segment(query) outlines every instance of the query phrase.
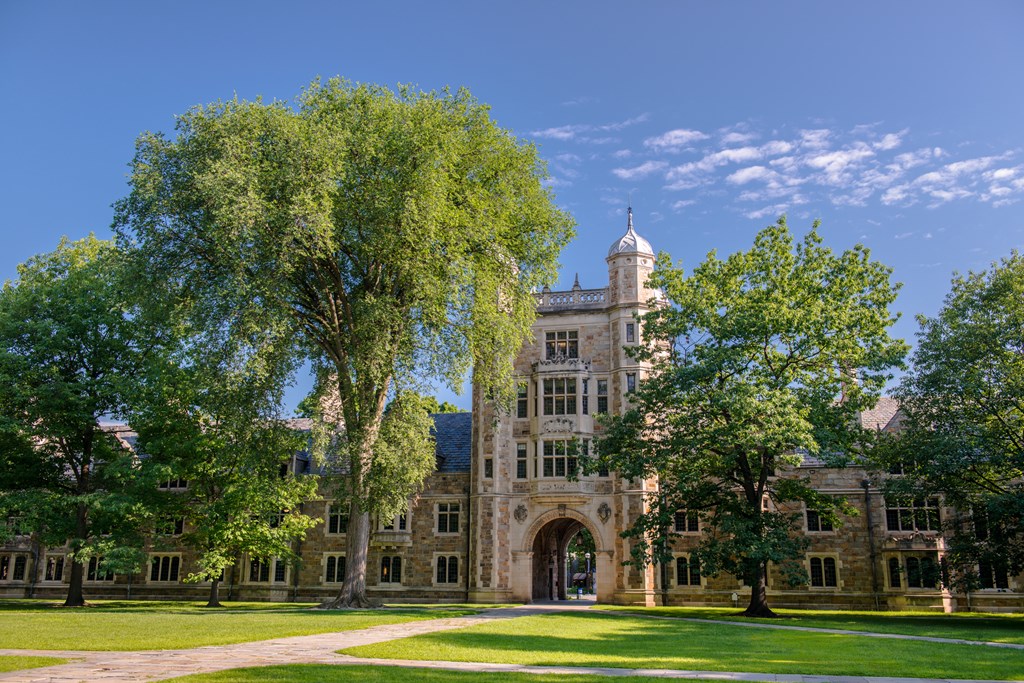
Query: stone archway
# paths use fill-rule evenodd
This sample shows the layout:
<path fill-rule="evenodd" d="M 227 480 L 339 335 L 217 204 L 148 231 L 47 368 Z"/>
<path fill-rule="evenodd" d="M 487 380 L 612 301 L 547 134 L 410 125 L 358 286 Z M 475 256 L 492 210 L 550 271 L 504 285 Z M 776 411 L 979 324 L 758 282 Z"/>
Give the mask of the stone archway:
<path fill-rule="evenodd" d="M 566 558 L 568 546 L 571 539 L 584 528 L 588 529 L 596 540 L 600 539 L 595 529 L 577 514 L 573 514 L 539 519 L 532 536 L 531 598 L 533 601 L 544 600 L 567 600 L 566 571 Z"/>

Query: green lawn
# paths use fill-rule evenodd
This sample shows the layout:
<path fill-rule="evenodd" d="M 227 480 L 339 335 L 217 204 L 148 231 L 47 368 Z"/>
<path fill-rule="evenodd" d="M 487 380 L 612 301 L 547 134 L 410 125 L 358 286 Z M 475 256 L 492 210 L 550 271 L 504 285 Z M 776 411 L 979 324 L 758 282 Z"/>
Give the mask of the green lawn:
<path fill-rule="evenodd" d="M 540 674 L 459 672 L 447 670 L 416 669 L 396 667 L 381 667 L 334 665 L 285 665 L 231 670 L 208 674 L 195 675 L 173 679 L 177 683 L 257 683 L 264 682 L 287 683 L 445 683 L 452 681 L 471 683 L 593 683 L 597 680 L 606 680 L 590 676 L 557 674 L 550 675 Z M 629 677 L 631 683 L 662 683 L 665 678 Z M 687 679 L 672 679 L 681 683 L 686 683 Z"/>
<path fill-rule="evenodd" d="M 227 603 L 227 609 L 204 609 L 201 603 L 129 601 L 99 601 L 86 608 L 66 609 L 50 601 L 0 601 L 0 618 L 6 627 L 0 630 L 0 648 L 60 650 L 121 650 L 176 649 L 254 641 L 273 638 L 358 629 L 379 625 L 472 614 L 477 610 L 453 608 L 414 608 L 348 611 L 322 611 L 291 603 Z"/>
<path fill-rule="evenodd" d="M 944 614 L 933 612 L 888 612 L 778 609 L 777 613 L 784 617 L 776 622 L 782 625 L 814 627 L 913 635 L 1008 643 L 1024 644 L 1024 614 L 994 614 L 966 613 Z M 736 616 L 736 608 L 668 607 L 641 608 L 631 607 L 600 606 L 595 609 L 651 615 L 766 623 L 777 623 L 773 621 Z"/>
<path fill-rule="evenodd" d="M 990 647 L 876 639 L 870 637 L 742 628 L 731 624 L 707 624 L 596 613 L 580 613 L 537 616 L 497 621 L 470 628 L 413 637 L 387 643 L 346 649 L 341 652 L 352 656 L 428 660 L 479 661 L 539 665 L 651 668 L 801 674 L 1024 680 L 1024 651 Z"/>
<path fill-rule="evenodd" d="M 0 655 L 0 672 L 7 672 L 55 665 L 67 662 L 69 660 L 53 657 L 19 656 L 10 656 Z"/>

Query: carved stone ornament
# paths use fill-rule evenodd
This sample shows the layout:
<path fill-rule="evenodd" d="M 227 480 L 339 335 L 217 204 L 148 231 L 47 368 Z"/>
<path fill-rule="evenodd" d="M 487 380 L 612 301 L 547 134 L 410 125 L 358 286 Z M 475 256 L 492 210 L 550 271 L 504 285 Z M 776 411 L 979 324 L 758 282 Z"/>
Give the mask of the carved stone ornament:
<path fill-rule="evenodd" d="M 514 511 L 514 516 L 517 521 L 521 524 L 527 519 L 528 515 L 528 511 L 525 505 L 520 504 Z"/>
<path fill-rule="evenodd" d="M 607 522 L 611 515 L 611 511 L 610 507 L 606 502 L 602 502 L 598 509 L 598 515 L 600 520 L 603 524 Z"/>

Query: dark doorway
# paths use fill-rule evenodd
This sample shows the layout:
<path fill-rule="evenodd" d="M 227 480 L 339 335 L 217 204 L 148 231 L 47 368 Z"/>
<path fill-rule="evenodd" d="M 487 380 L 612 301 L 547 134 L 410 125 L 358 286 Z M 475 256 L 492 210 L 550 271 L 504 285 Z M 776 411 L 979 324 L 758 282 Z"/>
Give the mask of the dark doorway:
<path fill-rule="evenodd" d="M 560 518 L 547 523 L 536 535 L 533 546 L 532 600 L 536 601 L 553 600 L 566 600 L 570 592 L 576 594 L 572 584 L 573 576 L 568 576 L 567 556 L 570 543 L 586 526 L 580 521 L 569 518 Z"/>

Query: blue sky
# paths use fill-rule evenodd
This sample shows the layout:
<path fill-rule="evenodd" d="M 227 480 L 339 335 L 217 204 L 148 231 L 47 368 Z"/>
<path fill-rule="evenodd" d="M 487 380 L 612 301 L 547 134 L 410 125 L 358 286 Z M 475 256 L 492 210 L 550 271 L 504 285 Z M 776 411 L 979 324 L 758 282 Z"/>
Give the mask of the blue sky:
<path fill-rule="evenodd" d="M 905 283 L 897 307 L 904 315 L 895 332 L 909 340 L 917 329 L 912 316 L 938 310 L 953 272 L 982 268 L 1024 245 L 1024 2 L 719 2 L 452 2 L 210 3 L 68 2 L 1 0 L 0 5 L 0 197 L 2 238 L 0 278 L 12 278 L 18 262 L 55 247 L 60 236 L 110 235 L 111 203 L 126 193 L 126 174 L 136 136 L 144 130 L 173 131 L 174 116 L 195 105 L 233 97 L 290 100 L 317 75 L 384 84 L 412 83 L 425 90 L 466 85 L 515 135 L 535 141 L 550 168 L 556 200 L 578 220 L 579 238 L 563 253 L 561 287 L 568 288 L 577 271 L 584 288 L 606 284 L 606 247 L 624 231 L 627 197 L 632 197 L 637 231 L 685 265 L 694 266 L 712 248 L 724 254 L 749 246 L 755 233 L 785 211 L 795 232 L 803 232 L 819 217 L 827 244 L 839 250 L 861 241 Z M 297 403 L 306 385 L 301 381 L 290 396 Z"/>

